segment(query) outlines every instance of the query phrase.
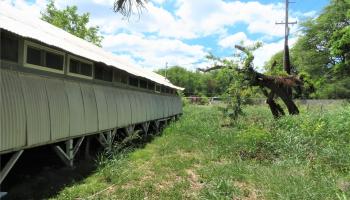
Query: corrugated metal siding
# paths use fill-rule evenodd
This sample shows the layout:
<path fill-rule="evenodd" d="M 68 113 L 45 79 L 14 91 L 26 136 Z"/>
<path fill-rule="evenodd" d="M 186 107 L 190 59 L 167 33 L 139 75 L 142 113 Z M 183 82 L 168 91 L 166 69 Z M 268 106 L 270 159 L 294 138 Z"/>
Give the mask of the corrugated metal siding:
<path fill-rule="evenodd" d="M 105 94 L 107 103 L 108 121 L 108 126 L 111 128 L 117 127 L 118 124 L 116 123 L 118 122 L 117 117 L 117 108 L 118 100 L 117 96 L 118 92 L 116 89 L 107 87 L 109 88 L 107 88 L 104 89 Z"/>
<path fill-rule="evenodd" d="M 168 103 L 166 97 L 167 96 L 163 96 L 161 97 L 163 101 L 163 117 L 168 117 Z"/>
<path fill-rule="evenodd" d="M 117 113 L 118 123 L 118 127 L 123 127 L 131 124 L 132 123 L 131 108 L 131 103 L 128 95 L 126 90 L 118 89 L 117 90 L 116 96 L 117 98 Z"/>
<path fill-rule="evenodd" d="M 1 123 L 0 132 L 0 151 L 21 147 L 26 144 L 26 127 L 25 108 L 22 89 L 20 80 L 17 73 L 11 71 L 5 70 L 0 70 L 0 85 L 1 91 L 0 98 L 0 119 Z"/>
<path fill-rule="evenodd" d="M 70 136 L 76 136 L 81 135 L 85 133 L 85 118 L 84 103 L 83 101 L 81 89 L 79 83 L 70 81 L 65 81 L 65 87 L 68 101 L 69 109 L 69 130 Z"/>
<path fill-rule="evenodd" d="M 151 108 L 152 117 L 151 120 L 157 119 L 157 105 L 155 99 L 155 95 L 149 94 L 149 96 Z"/>
<path fill-rule="evenodd" d="M 108 111 L 106 98 L 105 95 L 104 88 L 106 88 L 107 87 L 99 86 L 94 86 L 95 95 L 96 99 L 97 109 L 99 126 L 98 126 L 100 131 L 103 130 L 105 130 L 112 127 L 109 127 Z"/>
<path fill-rule="evenodd" d="M 136 98 L 135 96 L 135 92 L 133 91 L 128 91 L 126 92 L 129 98 L 131 107 L 131 118 L 132 120 L 130 121 L 134 124 L 138 122 L 139 118 L 138 111 L 139 111 L 139 107 L 137 102 L 135 98 Z"/>
<path fill-rule="evenodd" d="M 50 112 L 51 130 L 51 140 L 55 140 L 69 137 L 70 133 L 69 128 L 70 130 L 69 123 L 70 123 L 69 106 L 68 100 L 65 88 L 65 83 L 61 80 L 54 79 L 50 78 L 51 79 L 48 79 L 46 83 L 46 87 L 49 103 Z"/>
<path fill-rule="evenodd" d="M 145 97 L 147 98 L 145 98 L 147 101 L 147 106 L 146 104 L 147 110 L 147 120 L 149 121 L 154 119 L 154 108 L 152 100 L 151 94 L 145 93 Z"/>
<path fill-rule="evenodd" d="M 175 109 L 175 114 L 180 114 L 181 112 L 180 113 L 181 99 L 178 97 L 174 97 L 175 101 L 176 108 Z"/>
<path fill-rule="evenodd" d="M 26 75 L 21 74 L 20 77 L 22 85 L 25 102 L 26 113 L 27 121 L 27 145 L 31 146 L 32 145 L 49 142 L 51 138 L 50 137 L 50 121 L 49 104 L 45 87 L 46 83 L 46 79 L 38 76 Z"/>
<path fill-rule="evenodd" d="M 144 94 L 146 93 L 140 92 L 136 92 L 136 98 L 139 104 L 140 108 L 140 121 L 138 122 L 143 122 L 147 121 L 147 99 L 146 101 Z"/>
<path fill-rule="evenodd" d="M 163 118 L 164 116 L 164 109 L 163 100 L 161 95 L 155 95 L 155 99 L 157 103 L 157 116 L 158 120 L 159 118 Z"/>
<path fill-rule="evenodd" d="M 175 112 L 174 111 L 174 102 L 175 104 L 174 99 L 172 96 L 167 97 L 169 98 L 170 106 L 170 115 L 173 116 Z"/>
<path fill-rule="evenodd" d="M 96 100 L 94 90 L 92 86 L 87 84 L 80 84 L 83 98 L 85 115 L 84 117 L 85 119 L 85 129 L 86 133 L 96 132 L 98 129 L 98 114 Z"/>

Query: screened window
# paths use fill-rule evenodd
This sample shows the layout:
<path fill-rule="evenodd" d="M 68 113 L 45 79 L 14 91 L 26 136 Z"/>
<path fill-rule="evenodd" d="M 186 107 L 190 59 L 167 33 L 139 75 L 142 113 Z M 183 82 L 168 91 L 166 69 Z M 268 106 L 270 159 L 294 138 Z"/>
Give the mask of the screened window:
<path fill-rule="evenodd" d="M 166 89 L 164 85 L 163 87 L 162 85 L 161 90 L 162 93 L 166 93 Z"/>
<path fill-rule="evenodd" d="M 64 57 L 61 55 L 56 54 L 48 52 L 44 52 L 46 53 L 45 59 L 46 63 L 46 67 L 59 70 L 63 70 L 64 62 Z"/>
<path fill-rule="evenodd" d="M 26 66 L 38 69 L 56 72 L 61 73 L 63 73 L 64 65 L 64 53 L 59 51 L 48 48 L 31 42 L 25 41 L 25 54 L 24 56 L 25 60 L 25 64 Z"/>
<path fill-rule="evenodd" d="M 157 93 L 158 91 L 160 94 L 161 90 L 161 86 L 157 84 L 155 89 Z"/>
<path fill-rule="evenodd" d="M 27 63 L 35 65 L 43 65 L 42 59 L 42 55 L 43 55 L 40 49 L 38 49 L 28 46 L 27 51 Z"/>
<path fill-rule="evenodd" d="M 18 61 L 18 39 L 14 36 L 2 30 L 1 31 L 1 58 L 2 60 L 6 60 L 16 62 Z"/>
<path fill-rule="evenodd" d="M 112 82 L 113 78 L 113 68 L 109 67 L 108 66 L 101 63 L 97 63 L 99 64 L 95 64 L 95 79 L 111 82 Z"/>
<path fill-rule="evenodd" d="M 155 83 L 150 81 L 148 83 L 148 89 L 151 90 L 155 90 Z"/>
<path fill-rule="evenodd" d="M 129 77 L 129 85 L 131 85 L 137 87 L 138 87 L 139 83 L 139 82 L 138 78 L 134 77 Z"/>
<path fill-rule="evenodd" d="M 70 57 L 69 62 L 69 72 L 72 76 L 73 75 L 81 77 L 88 77 L 92 78 L 92 63 L 89 63 L 85 61 L 79 59 L 73 58 Z"/>
<path fill-rule="evenodd" d="M 114 81 L 116 82 L 120 82 L 126 84 L 128 84 L 128 74 L 124 71 L 118 69 L 114 69 Z"/>
<path fill-rule="evenodd" d="M 145 88 L 146 90 L 147 86 L 147 80 L 141 80 L 143 79 L 139 80 L 139 83 L 141 88 Z"/>

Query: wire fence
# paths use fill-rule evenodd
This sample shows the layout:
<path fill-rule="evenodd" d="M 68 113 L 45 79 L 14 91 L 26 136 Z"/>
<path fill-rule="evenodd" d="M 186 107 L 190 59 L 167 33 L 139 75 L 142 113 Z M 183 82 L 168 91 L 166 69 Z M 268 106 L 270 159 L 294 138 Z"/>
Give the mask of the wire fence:
<path fill-rule="evenodd" d="M 350 99 L 296 99 L 294 100 L 297 105 L 301 105 L 309 107 L 310 106 L 340 105 L 350 103 Z M 207 104 L 212 105 L 219 104 L 223 104 L 229 100 L 229 98 L 213 97 L 200 97 L 194 96 L 192 97 L 183 97 L 188 100 L 186 101 L 192 104 Z M 248 100 L 247 98 L 247 103 L 253 105 L 259 105 L 267 103 L 265 98 L 249 98 Z"/>

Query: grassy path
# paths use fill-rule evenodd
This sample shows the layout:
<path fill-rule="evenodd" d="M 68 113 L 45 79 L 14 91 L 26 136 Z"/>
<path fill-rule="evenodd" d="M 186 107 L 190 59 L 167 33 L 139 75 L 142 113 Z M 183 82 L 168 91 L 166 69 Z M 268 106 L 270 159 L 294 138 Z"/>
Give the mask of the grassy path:
<path fill-rule="evenodd" d="M 61 199 L 172 199 L 348 199 L 350 194 L 350 106 L 345 106 L 328 110 L 324 112 L 315 112 L 294 117 L 285 117 L 276 122 L 265 107 L 246 107 L 246 116 L 240 119 L 234 127 L 223 127 L 221 113 L 215 107 L 198 107 L 190 106 L 185 108 L 184 116 L 177 122 L 166 128 L 162 136 L 156 138 L 142 149 L 138 149 L 130 153 L 117 155 L 111 160 L 102 159 L 99 168 L 94 174 L 83 181 L 65 188 L 56 198 Z"/>

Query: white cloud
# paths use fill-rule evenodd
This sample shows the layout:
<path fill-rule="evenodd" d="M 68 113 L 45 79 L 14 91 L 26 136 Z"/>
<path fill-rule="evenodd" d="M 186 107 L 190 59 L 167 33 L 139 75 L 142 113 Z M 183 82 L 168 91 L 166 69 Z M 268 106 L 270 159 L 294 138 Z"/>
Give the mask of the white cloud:
<path fill-rule="evenodd" d="M 27 1 L 23 0 L 4 0 L 0 2 L 1 3 L 11 5 L 22 11 L 24 13 L 28 15 L 34 16 L 38 18 L 41 16 L 40 11 L 46 7 L 46 0 L 37 0 L 34 2 L 30 4 Z"/>
<path fill-rule="evenodd" d="M 254 66 L 260 71 L 262 71 L 262 67 L 264 66 L 265 62 L 267 62 L 272 56 L 278 52 L 283 50 L 284 44 L 284 40 L 280 40 L 280 41 L 269 43 L 264 44 L 264 46 L 258 49 L 253 53 L 254 55 Z M 291 47 L 296 43 L 297 39 L 296 37 L 289 39 L 289 47 Z"/>
<path fill-rule="evenodd" d="M 254 43 L 252 40 L 248 39 L 247 35 L 243 32 L 239 32 L 235 34 L 230 36 L 225 37 L 220 40 L 218 44 L 222 47 L 224 48 L 228 48 L 233 49 L 236 44 L 240 44 L 242 41 L 244 44 L 245 45 L 250 45 Z"/>
<path fill-rule="evenodd" d="M 164 67 L 167 61 L 170 65 L 181 65 L 185 63 L 192 63 L 202 59 L 206 54 L 204 47 L 199 45 L 189 45 L 179 40 L 162 38 L 158 38 L 146 37 L 142 35 L 137 35 L 121 33 L 114 35 L 106 35 L 104 39 L 103 44 L 104 48 L 110 51 L 115 52 L 119 52 L 122 54 L 130 55 L 141 66 L 142 66 L 154 69 Z"/>
<path fill-rule="evenodd" d="M 207 35 L 217 33 L 222 33 L 229 26 L 233 26 L 238 23 L 242 23 L 246 24 L 250 33 L 260 33 L 275 36 L 282 36 L 284 31 L 283 27 L 276 27 L 275 22 L 278 21 L 283 20 L 284 12 L 284 8 L 282 4 L 264 4 L 257 2 L 242 2 L 238 1 L 226 2 L 222 0 L 217 1 L 207 0 L 197 1 L 181 0 L 177 0 L 178 10 L 175 12 L 177 17 L 192 28 L 197 35 Z M 291 15 L 291 20 L 295 20 L 294 19 Z"/>

